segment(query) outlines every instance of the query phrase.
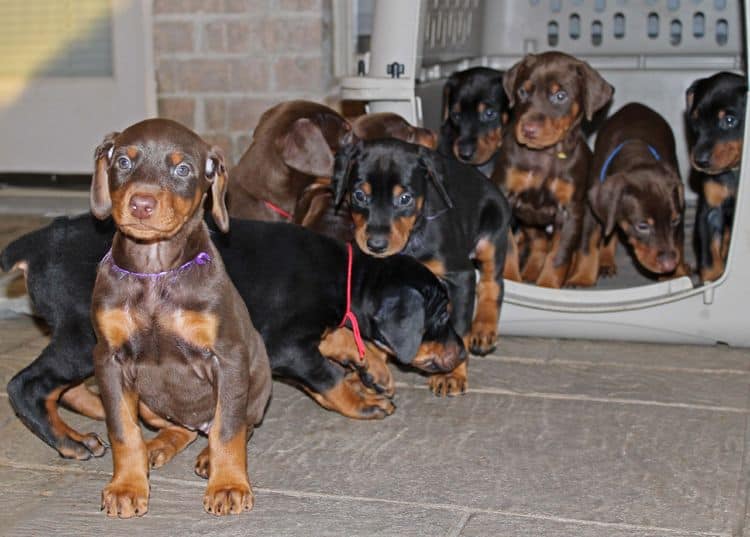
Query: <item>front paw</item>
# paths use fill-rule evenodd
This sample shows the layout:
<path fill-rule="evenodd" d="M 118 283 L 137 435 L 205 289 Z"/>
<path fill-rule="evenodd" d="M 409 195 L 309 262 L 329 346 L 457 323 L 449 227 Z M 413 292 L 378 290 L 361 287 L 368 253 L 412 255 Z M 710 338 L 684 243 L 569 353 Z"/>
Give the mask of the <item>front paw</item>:
<path fill-rule="evenodd" d="M 230 514 L 238 514 L 252 509 L 254 502 L 254 495 L 248 482 L 243 483 L 223 484 L 209 484 L 206 490 L 203 501 L 204 509 L 209 513 L 219 516 Z"/>
<path fill-rule="evenodd" d="M 128 518 L 145 515 L 148 510 L 148 503 L 149 489 L 148 482 L 128 481 L 122 481 L 116 482 L 112 481 L 102 491 L 101 509 L 106 511 L 107 516 L 111 517 Z"/>
<path fill-rule="evenodd" d="M 98 457 L 103 456 L 107 448 L 107 444 L 95 433 L 88 433 L 82 434 L 77 432 L 74 434 L 67 435 L 59 439 L 55 446 L 60 455 L 64 458 L 80 460 L 88 460 L 91 456 Z"/>
<path fill-rule="evenodd" d="M 488 321 L 475 319 L 472 325 L 471 331 L 468 338 L 468 344 L 467 346 L 472 354 L 483 356 L 495 349 L 497 336 L 497 323 L 493 321 Z"/>
<path fill-rule="evenodd" d="M 614 277 L 617 273 L 617 267 L 615 263 L 609 264 L 601 264 L 599 268 L 599 275 L 602 277 Z"/>
<path fill-rule="evenodd" d="M 465 393 L 468 388 L 468 378 L 467 363 L 463 362 L 452 371 L 447 373 L 439 373 L 431 375 L 428 381 L 429 387 L 433 394 L 439 397 L 460 395 Z"/>

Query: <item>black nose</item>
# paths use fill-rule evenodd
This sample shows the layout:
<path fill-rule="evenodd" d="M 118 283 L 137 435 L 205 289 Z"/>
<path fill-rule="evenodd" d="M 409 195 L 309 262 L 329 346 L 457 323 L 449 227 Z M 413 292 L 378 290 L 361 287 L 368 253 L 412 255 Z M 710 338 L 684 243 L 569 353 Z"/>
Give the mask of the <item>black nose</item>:
<path fill-rule="evenodd" d="M 150 195 L 135 194 L 130 198 L 129 207 L 131 212 L 137 219 L 145 219 L 150 218 L 157 204 L 157 199 Z"/>
<path fill-rule="evenodd" d="M 663 272 L 669 272 L 674 271 L 677 265 L 678 256 L 676 251 L 666 251 L 660 252 L 657 256 L 657 262 L 659 266 Z"/>
<path fill-rule="evenodd" d="M 388 243 L 388 238 L 386 237 L 375 236 L 368 238 L 367 242 L 367 246 L 370 251 L 374 253 L 381 253 L 387 249 Z"/>
<path fill-rule="evenodd" d="M 693 156 L 693 160 L 696 166 L 700 168 L 709 168 L 711 165 L 711 156 L 710 152 L 706 151 L 701 151 L 699 152 L 694 152 Z"/>
<path fill-rule="evenodd" d="M 473 144 L 460 144 L 458 148 L 458 156 L 461 160 L 468 161 L 472 158 L 475 152 L 475 148 Z"/>

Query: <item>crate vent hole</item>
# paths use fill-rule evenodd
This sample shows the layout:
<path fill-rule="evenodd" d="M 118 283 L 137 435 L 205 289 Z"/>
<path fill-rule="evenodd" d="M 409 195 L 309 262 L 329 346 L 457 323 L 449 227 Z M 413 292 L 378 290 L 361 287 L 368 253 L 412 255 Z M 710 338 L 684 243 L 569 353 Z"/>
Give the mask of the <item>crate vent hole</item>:
<path fill-rule="evenodd" d="M 725 9 L 727 5 L 727 1 L 725 0 L 714 0 L 714 6 L 717 11 L 721 11 Z"/>
<path fill-rule="evenodd" d="M 727 44 L 728 40 L 728 23 L 726 19 L 719 19 L 716 23 L 716 41 L 718 45 L 723 46 Z"/>
<path fill-rule="evenodd" d="M 581 34 L 581 30 L 580 17 L 579 15 L 574 13 L 570 15 L 569 20 L 569 35 L 571 39 L 575 40 L 579 38 Z"/>
<path fill-rule="evenodd" d="M 602 43 L 603 35 L 603 26 L 601 21 L 596 20 L 592 22 L 591 31 L 591 38 L 593 46 L 600 46 Z"/>
<path fill-rule="evenodd" d="M 562 5 L 562 1 L 560 0 L 551 0 L 550 4 L 550 8 L 553 13 L 558 13 L 561 11 Z"/>
<path fill-rule="evenodd" d="M 605 11 L 606 7 L 606 0 L 595 0 L 594 7 L 595 11 L 597 12 L 601 12 Z"/>
<path fill-rule="evenodd" d="M 667 3 L 668 10 L 672 12 L 678 11 L 680 7 L 680 0 L 668 0 Z"/>
<path fill-rule="evenodd" d="M 682 37 L 682 23 L 677 19 L 673 19 L 670 24 L 670 42 L 673 46 L 677 46 L 681 43 Z"/>
<path fill-rule="evenodd" d="M 552 21 L 548 23 L 547 28 L 548 46 L 554 47 L 558 45 L 559 39 L 559 27 L 557 21 Z"/>
<path fill-rule="evenodd" d="M 705 15 L 701 12 L 696 12 L 693 17 L 693 36 L 697 39 L 702 39 L 705 35 Z"/>
<path fill-rule="evenodd" d="M 613 26 L 613 34 L 616 39 L 620 39 L 624 38 L 625 34 L 625 17 L 623 13 L 617 13 L 614 15 Z"/>
<path fill-rule="evenodd" d="M 659 32 L 659 15 L 654 12 L 649 13 L 647 20 L 647 34 L 649 38 L 654 39 L 658 38 Z"/>

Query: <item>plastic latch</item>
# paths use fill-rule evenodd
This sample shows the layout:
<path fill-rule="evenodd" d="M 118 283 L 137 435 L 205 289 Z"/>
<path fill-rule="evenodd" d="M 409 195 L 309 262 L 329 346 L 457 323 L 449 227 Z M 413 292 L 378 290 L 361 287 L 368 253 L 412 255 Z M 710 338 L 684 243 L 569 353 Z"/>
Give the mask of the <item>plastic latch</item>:
<path fill-rule="evenodd" d="M 405 65 L 397 62 L 392 63 L 387 65 L 386 69 L 387 73 L 392 78 L 398 78 L 405 73 Z"/>
<path fill-rule="evenodd" d="M 708 286 L 703 292 L 703 301 L 704 305 L 710 305 L 713 303 L 714 299 L 714 286 Z"/>

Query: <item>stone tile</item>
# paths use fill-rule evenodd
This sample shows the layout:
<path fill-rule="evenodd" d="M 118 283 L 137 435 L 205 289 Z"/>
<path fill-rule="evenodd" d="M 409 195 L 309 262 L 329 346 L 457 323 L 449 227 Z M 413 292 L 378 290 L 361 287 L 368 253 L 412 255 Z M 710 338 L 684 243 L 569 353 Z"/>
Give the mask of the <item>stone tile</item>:
<path fill-rule="evenodd" d="M 43 333 L 32 317 L 25 316 L 8 319 L 4 319 L 0 320 L 0 355 L 16 351 L 23 348 L 30 342 L 43 338 Z"/>
<path fill-rule="evenodd" d="M 507 516 L 484 514 L 473 514 L 459 535 L 463 537 L 486 537 L 490 535 L 497 537 L 599 537 L 605 536 L 610 537 L 692 537 L 694 533 L 686 533 L 649 527 L 620 527 L 613 525 L 589 524 L 585 522 L 579 522 L 537 519 L 527 517 Z"/>
<path fill-rule="evenodd" d="M 237 535 L 287 537 L 306 535 L 337 537 L 365 535 L 374 537 L 448 535 L 459 517 L 454 513 L 405 505 L 384 504 L 380 502 L 364 502 L 346 499 L 298 497 L 261 490 L 256 491 L 256 502 L 252 511 L 239 516 L 217 517 L 206 514 L 201 506 L 205 483 L 189 483 L 152 478 L 149 511 L 144 517 L 130 520 L 109 520 L 98 508 L 100 490 L 104 484 L 99 476 L 84 474 L 75 476 L 65 475 L 58 487 L 53 487 L 51 496 L 30 506 L 13 528 L 13 535 L 21 536 L 54 535 L 76 537 L 83 535 L 133 536 L 200 535 L 207 537 Z"/>
<path fill-rule="evenodd" d="M 707 406 L 741 410 L 750 410 L 750 375 L 734 373 L 711 373 L 676 370 L 629 368 L 583 363 L 554 363 L 517 362 L 493 357 L 471 357 L 469 369 L 469 390 L 491 390 L 536 396 L 545 394 L 564 397 L 580 397 L 624 401 Z M 396 374 L 397 381 L 413 386 L 425 386 L 426 380 L 420 375 L 402 371 Z"/>
<path fill-rule="evenodd" d="M 65 489 L 60 483 L 64 476 L 43 470 L 25 469 L 17 469 L 0 466 L 0 528 L 0 532 L 4 535 L 15 535 L 16 524 L 28 519 L 29 514 L 43 508 L 43 506 L 53 500 L 54 496 Z M 49 535 L 56 533 L 52 531 Z"/>

